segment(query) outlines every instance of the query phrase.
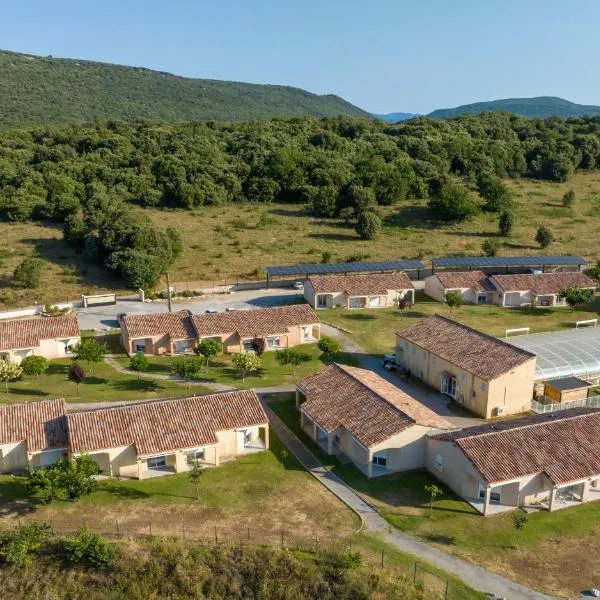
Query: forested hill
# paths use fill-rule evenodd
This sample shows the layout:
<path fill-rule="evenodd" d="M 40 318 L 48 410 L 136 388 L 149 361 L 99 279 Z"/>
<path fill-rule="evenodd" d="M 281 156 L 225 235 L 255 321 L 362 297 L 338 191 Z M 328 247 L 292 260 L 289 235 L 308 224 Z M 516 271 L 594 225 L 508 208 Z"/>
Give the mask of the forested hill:
<path fill-rule="evenodd" d="M 0 131 L 20 125 L 45 124 L 68 121 L 88 121 L 111 118 L 146 118 L 176 121 L 235 120 L 255 120 L 279 117 L 322 116 L 344 115 L 357 117 L 372 118 L 370 114 L 334 95 L 317 95 L 298 88 L 179 77 L 171 74 L 146 69 L 80 60 L 33 56 L 0 50 Z"/>
<path fill-rule="evenodd" d="M 505 99 L 469 104 L 447 109 L 438 109 L 428 115 L 433 118 L 448 118 L 466 114 L 478 114 L 485 111 L 498 111 L 507 112 L 526 117 L 535 118 L 560 117 L 564 118 L 596 115 L 600 114 L 600 106 L 577 104 L 558 97 L 535 97 L 533 98 L 521 98 Z"/>

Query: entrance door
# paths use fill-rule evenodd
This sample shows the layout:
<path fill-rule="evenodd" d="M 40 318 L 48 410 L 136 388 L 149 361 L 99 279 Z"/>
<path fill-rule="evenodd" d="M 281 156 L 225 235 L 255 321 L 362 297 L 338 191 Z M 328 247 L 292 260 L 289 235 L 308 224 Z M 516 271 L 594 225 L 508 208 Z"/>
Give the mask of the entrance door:
<path fill-rule="evenodd" d="M 453 398 L 456 398 L 457 386 L 457 382 L 456 377 L 446 374 L 442 375 L 441 388 L 441 392 Z"/>

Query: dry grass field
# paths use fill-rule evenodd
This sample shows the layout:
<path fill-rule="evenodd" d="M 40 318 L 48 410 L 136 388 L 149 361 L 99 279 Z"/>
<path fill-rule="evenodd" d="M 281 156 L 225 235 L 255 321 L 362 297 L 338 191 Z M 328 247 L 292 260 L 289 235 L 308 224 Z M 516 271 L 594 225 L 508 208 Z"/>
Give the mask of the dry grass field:
<path fill-rule="evenodd" d="M 189 282 L 244 279 L 262 276 L 266 265 L 321 261 L 322 252 L 331 252 L 333 262 L 354 259 L 428 258 L 456 254 L 478 255 L 485 239 L 497 236 L 497 216 L 483 213 L 463 224 L 440 224 L 429 220 L 425 200 L 384 208 L 384 229 L 375 241 L 360 240 L 354 230 L 338 220 L 315 218 L 303 207 L 295 205 L 235 205 L 204 207 L 193 212 L 181 210 L 144 210 L 159 224 L 177 227 L 184 234 L 185 250 L 172 269 L 172 282 Z M 91 264 L 63 243 L 60 228 L 31 223 L 25 224 L 0 223 L 0 308 L 77 298 L 81 293 L 106 290 L 125 291 L 119 279 L 111 276 L 99 265 Z M 600 240 L 595 233 L 600 227 L 600 170 L 589 173 L 579 173 L 563 184 L 525 180 L 507 180 L 516 198 L 517 218 L 513 236 L 504 240 L 500 254 L 539 254 L 540 250 L 533 239 L 538 226 L 543 223 L 553 230 L 556 241 L 544 252 L 552 254 L 580 254 L 593 261 L 600 256 Z M 43 278 L 43 286 L 37 290 L 19 290 L 11 287 L 12 270 L 24 256 L 34 253 L 47 260 L 48 266 Z M 577 196 L 575 207 L 568 209 L 561 205 L 562 194 L 572 188 Z"/>

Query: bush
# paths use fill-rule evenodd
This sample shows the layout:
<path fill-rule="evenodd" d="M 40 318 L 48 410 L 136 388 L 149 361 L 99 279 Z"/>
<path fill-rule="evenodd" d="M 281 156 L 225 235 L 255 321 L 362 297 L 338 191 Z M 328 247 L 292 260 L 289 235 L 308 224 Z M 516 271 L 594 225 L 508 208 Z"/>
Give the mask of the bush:
<path fill-rule="evenodd" d="M 362 239 L 367 240 L 375 239 L 379 233 L 382 225 L 381 219 L 374 211 L 364 211 L 359 214 L 357 220 L 355 228 L 356 232 Z"/>
<path fill-rule="evenodd" d="M 502 212 L 499 218 L 499 224 L 498 222 L 499 231 L 502 236 L 507 237 L 511 235 L 514 224 L 514 214 L 511 210 L 507 210 Z"/>
<path fill-rule="evenodd" d="M 147 357 L 142 353 L 136 353 L 134 356 L 130 357 L 129 364 L 129 368 L 134 371 L 138 373 L 138 379 L 141 377 L 141 373 L 146 371 L 149 366 L 149 361 Z"/>
<path fill-rule="evenodd" d="M 114 559 L 114 551 L 102 537 L 90 531 L 87 527 L 83 526 L 77 532 L 75 536 L 71 539 L 64 540 L 63 545 L 66 560 L 70 563 L 89 567 L 100 570 L 106 570 L 112 566 Z"/>
<path fill-rule="evenodd" d="M 5 536 L 2 542 L 2 548 L 5 562 L 13 567 L 22 568 L 30 565 L 35 554 L 49 539 L 50 526 L 45 523 L 37 523 L 36 522 L 26 525 L 20 525 L 16 531 Z"/>
<path fill-rule="evenodd" d="M 49 363 L 48 359 L 42 356 L 32 355 L 33 356 L 28 356 L 23 359 L 20 365 L 24 374 L 27 375 L 34 376 L 34 375 L 38 377 L 42 374 L 48 369 Z"/>
<path fill-rule="evenodd" d="M 32 257 L 28 257 L 21 262 L 15 269 L 13 275 L 16 284 L 21 287 L 31 289 L 39 287 L 42 273 L 45 262 L 38 258 Z"/>
<path fill-rule="evenodd" d="M 326 264 L 331 262 L 332 254 L 330 251 L 323 251 L 321 255 L 321 262 L 322 264 Z"/>
<path fill-rule="evenodd" d="M 438 194 L 432 197 L 429 202 L 429 209 L 436 218 L 449 221 L 462 221 L 467 219 L 479 212 L 479 208 L 471 193 L 465 185 L 456 181 L 452 181 L 443 184 Z"/>
<path fill-rule="evenodd" d="M 575 201 L 576 198 L 575 193 L 573 190 L 569 190 L 563 195 L 562 199 L 562 203 L 565 208 L 570 208 L 574 205 Z"/>
<path fill-rule="evenodd" d="M 491 238 L 485 240 L 482 245 L 482 249 L 486 256 L 496 256 L 497 253 L 500 247 L 500 243 L 497 239 Z"/>
<path fill-rule="evenodd" d="M 318 347 L 323 353 L 327 355 L 339 352 L 341 350 L 341 346 L 339 342 L 333 338 L 328 336 L 322 336 L 318 343 Z"/>
<path fill-rule="evenodd" d="M 499 212 L 507 208 L 511 203 L 511 194 L 509 188 L 504 184 L 500 178 L 487 172 L 482 172 L 477 179 L 477 187 L 480 194 L 485 199 L 483 209 L 490 212 Z"/>
<path fill-rule="evenodd" d="M 552 242 L 554 238 L 552 231 L 547 227 L 545 225 L 541 225 L 536 232 L 535 241 L 539 244 L 541 248 L 547 248 Z"/>

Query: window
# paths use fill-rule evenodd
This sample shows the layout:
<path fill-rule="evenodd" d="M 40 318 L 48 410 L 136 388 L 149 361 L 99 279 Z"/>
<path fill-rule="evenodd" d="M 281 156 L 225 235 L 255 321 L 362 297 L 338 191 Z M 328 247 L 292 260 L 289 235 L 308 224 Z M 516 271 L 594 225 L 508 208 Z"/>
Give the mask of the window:
<path fill-rule="evenodd" d="M 247 352 L 253 351 L 253 341 L 252 339 L 248 339 L 243 341 L 243 349 L 246 353 Z"/>
<path fill-rule="evenodd" d="M 145 353 L 145 341 L 136 341 L 135 344 L 135 352 L 138 353 Z"/>
<path fill-rule="evenodd" d="M 440 472 L 444 471 L 443 470 L 443 457 L 441 454 L 437 453 L 435 457 L 435 468 Z"/>
<path fill-rule="evenodd" d="M 335 434 L 334 437 L 334 443 L 339 446 L 340 442 L 340 438 L 339 434 Z"/>
<path fill-rule="evenodd" d="M 485 391 L 486 387 L 486 384 L 485 383 L 481 383 L 481 391 Z"/>
<path fill-rule="evenodd" d="M 387 463 L 387 455 L 386 451 L 382 451 L 374 454 L 372 458 L 372 463 L 375 465 L 385 467 Z"/>
<path fill-rule="evenodd" d="M 163 454 L 163 456 L 152 457 L 147 459 L 147 467 L 150 469 L 154 468 L 158 468 L 166 466 L 166 458 Z"/>
<path fill-rule="evenodd" d="M 196 461 L 204 461 L 205 459 L 205 449 L 203 448 L 187 453 L 187 463 L 191 465 L 192 464 Z"/>
<path fill-rule="evenodd" d="M 281 344 L 280 343 L 280 336 L 270 336 L 272 337 L 267 337 L 267 342 L 268 348 L 279 348 Z"/>
<path fill-rule="evenodd" d="M 252 430 L 246 430 L 244 433 L 244 443 L 247 444 L 251 443 L 252 441 Z"/>
<path fill-rule="evenodd" d="M 317 298 L 317 307 L 320 308 L 326 308 L 327 306 L 327 296 L 325 295 L 318 295 Z"/>
<path fill-rule="evenodd" d="M 175 353 L 185 353 L 188 348 L 189 348 L 189 344 L 187 340 L 182 340 L 184 341 L 177 341 L 175 344 Z"/>

